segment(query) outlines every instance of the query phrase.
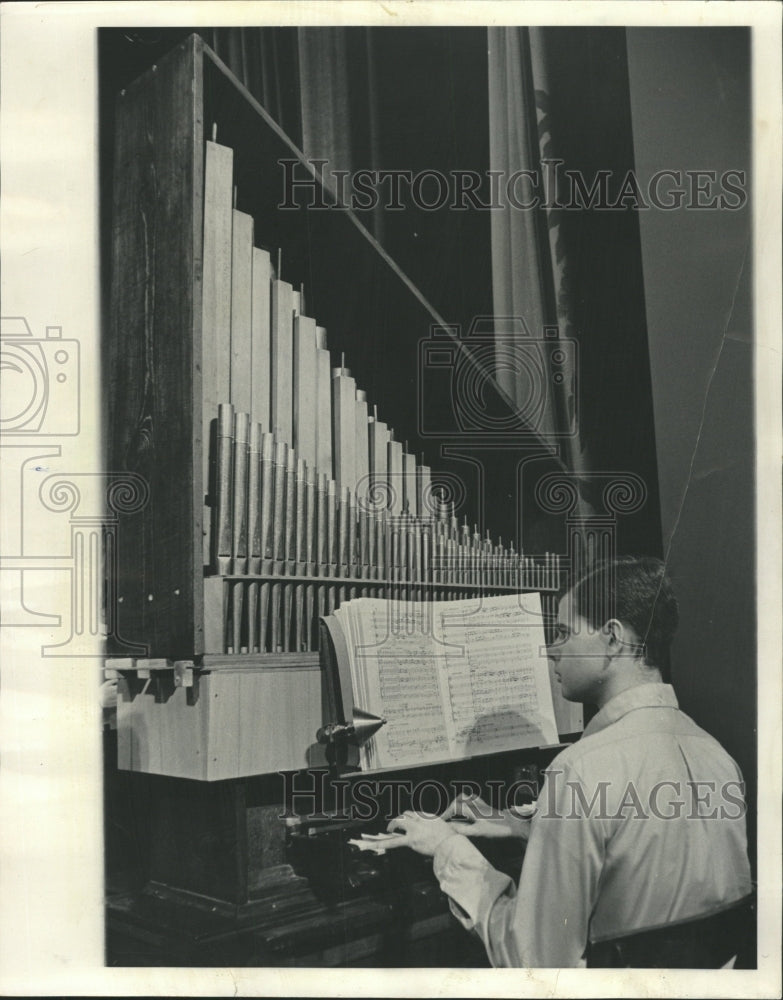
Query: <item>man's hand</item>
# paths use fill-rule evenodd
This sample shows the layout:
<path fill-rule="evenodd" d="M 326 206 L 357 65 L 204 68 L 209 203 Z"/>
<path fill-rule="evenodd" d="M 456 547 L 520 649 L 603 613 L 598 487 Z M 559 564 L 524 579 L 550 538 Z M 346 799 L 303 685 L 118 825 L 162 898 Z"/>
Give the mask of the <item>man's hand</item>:
<path fill-rule="evenodd" d="M 529 822 L 525 817 L 512 818 L 507 813 L 494 809 L 477 795 L 461 794 L 445 810 L 441 818 L 448 821 L 454 832 L 467 837 L 505 838 L 513 837 L 527 839 Z"/>
<path fill-rule="evenodd" d="M 485 820 L 494 819 L 503 815 L 492 807 L 476 794 L 466 794 L 462 793 L 455 798 L 442 814 L 441 818 L 446 820 L 457 819 L 473 822 L 480 819 Z"/>
<path fill-rule="evenodd" d="M 399 840 L 395 840 L 393 844 L 384 842 L 384 848 L 406 846 L 423 855 L 432 856 L 440 843 L 449 837 L 456 834 L 455 826 L 432 814 L 407 811 L 401 815 L 390 821 L 387 828 L 389 832 L 397 832 L 403 834 Z"/>

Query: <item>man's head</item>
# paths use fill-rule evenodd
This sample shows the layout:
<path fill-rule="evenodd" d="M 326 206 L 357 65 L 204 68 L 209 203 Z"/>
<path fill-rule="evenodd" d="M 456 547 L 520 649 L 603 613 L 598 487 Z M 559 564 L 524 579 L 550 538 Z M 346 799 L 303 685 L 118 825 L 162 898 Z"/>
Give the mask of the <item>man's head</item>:
<path fill-rule="evenodd" d="M 550 656 L 564 696 L 569 700 L 600 704 L 626 687 L 649 680 L 669 680 L 669 648 L 678 624 L 678 607 L 662 561 L 647 557 L 624 557 L 597 564 L 570 586 L 560 599 L 555 641 L 550 648 Z"/>

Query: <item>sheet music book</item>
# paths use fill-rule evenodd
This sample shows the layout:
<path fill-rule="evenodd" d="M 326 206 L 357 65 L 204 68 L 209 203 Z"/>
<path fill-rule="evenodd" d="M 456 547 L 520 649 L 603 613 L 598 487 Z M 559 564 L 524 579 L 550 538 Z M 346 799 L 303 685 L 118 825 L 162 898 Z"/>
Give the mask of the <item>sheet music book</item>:
<path fill-rule="evenodd" d="M 344 711 L 349 715 L 354 705 L 388 721 L 361 749 L 362 769 L 405 767 L 559 742 L 546 655 L 540 594 L 531 593 L 438 602 L 393 601 L 361 597 L 343 604 L 333 615 L 322 619 L 332 638 L 340 676 Z"/>

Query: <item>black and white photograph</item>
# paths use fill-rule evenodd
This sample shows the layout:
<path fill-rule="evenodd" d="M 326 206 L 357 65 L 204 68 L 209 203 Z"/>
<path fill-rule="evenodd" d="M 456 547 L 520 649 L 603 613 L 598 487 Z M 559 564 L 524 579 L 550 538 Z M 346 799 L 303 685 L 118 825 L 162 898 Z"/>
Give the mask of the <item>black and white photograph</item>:
<path fill-rule="evenodd" d="M 775 997 L 781 990 L 781 66 L 779 5 L 752 3 L 392 3 L 3 4 L 1 424 L 3 513 L 0 563 L 2 879 L 0 989 L 24 995 L 708 996 Z"/>

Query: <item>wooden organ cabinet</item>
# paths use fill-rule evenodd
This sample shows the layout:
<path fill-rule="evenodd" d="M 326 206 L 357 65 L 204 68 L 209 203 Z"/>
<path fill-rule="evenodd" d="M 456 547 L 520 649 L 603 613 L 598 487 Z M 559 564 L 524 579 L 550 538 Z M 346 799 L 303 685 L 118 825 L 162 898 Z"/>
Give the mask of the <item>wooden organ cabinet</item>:
<path fill-rule="evenodd" d="M 315 733 L 330 720 L 331 694 L 319 660 L 318 618 L 354 596 L 410 597 L 427 600 L 529 589 L 551 594 L 559 585 L 559 563 L 552 555 L 527 559 L 463 522 L 447 488 L 455 474 L 422 458 L 434 444 L 419 437 L 414 386 L 418 346 L 442 320 L 350 211 L 316 206 L 282 209 L 284 160 L 296 164 L 297 202 L 331 201 L 288 138 L 197 36 L 192 36 L 117 97 L 111 249 L 111 313 L 104 360 L 108 410 L 107 469 L 136 490 L 107 553 L 108 674 L 119 679 L 117 774 L 125 773 L 142 817 L 145 887 L 108 898 L 109 961 L 115 964 L 452 964 L 483 961 L 451 919 L 433 877 L 411 852 L 392 852 L 381 867 L 357 863 L 343 885 L 328 879 L 340 866 L 339 823 L 319 837 L 296 817 L 296 787 L 316 788 L 318 808 L 328 814 L 332 796 L 324 754 Z M 492 775 L 500 765 L 527 774 L 552 756 L 552 749 L 461 762 L 458 774 Z M 446 765 L 426 773 L 446 777 Z"/>

